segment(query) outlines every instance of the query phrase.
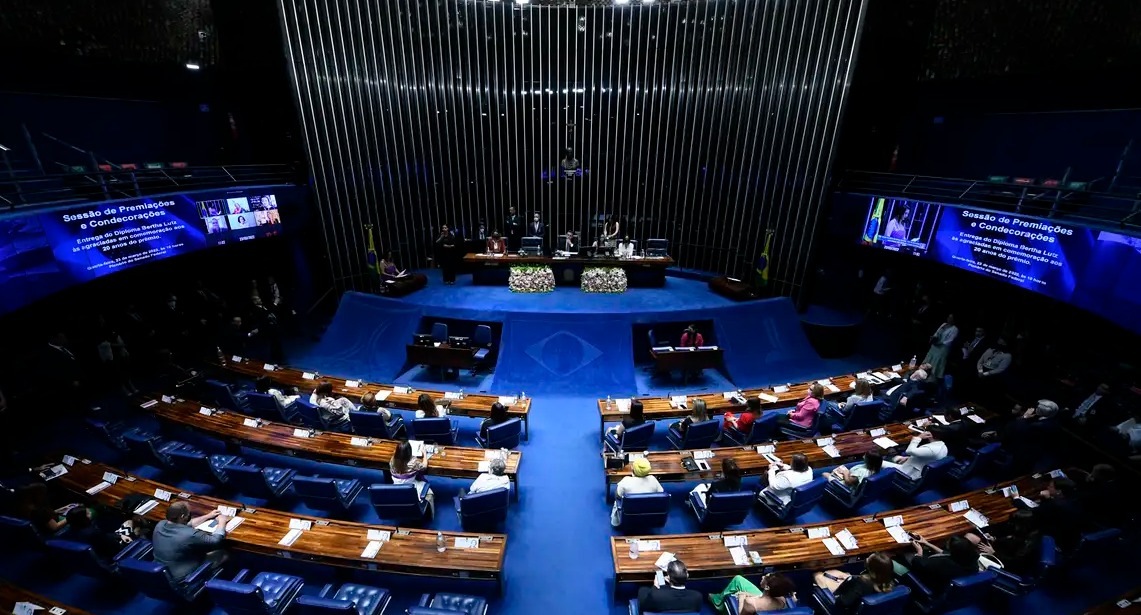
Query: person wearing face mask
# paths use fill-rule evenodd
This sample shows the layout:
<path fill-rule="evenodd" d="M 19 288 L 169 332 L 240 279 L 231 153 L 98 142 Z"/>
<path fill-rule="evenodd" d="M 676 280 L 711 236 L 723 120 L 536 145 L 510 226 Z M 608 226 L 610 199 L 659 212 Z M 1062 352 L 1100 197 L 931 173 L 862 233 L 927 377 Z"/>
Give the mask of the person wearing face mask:
<path fill-rule="evenodd" d="M 508 214 L 505 219 L 505 227 L 507 234 L 507 248 L 512 252 L 517 252 L 520 248 L 520 240 L 523 234 L 524 226 L 524 220 L 517 212 L 514 206 L 509 207 Z"/>
<path fill-rule="evenodd" d="M 527 228 L 527 236 L 534 237 L 539 237 L 541 238 L 545 236 L 545 226 L 541 221 L 540 214 L 536 211 L 533 215 L 533 219 Z"/>
<path fill-rule="evenodd" d="M 440 233 L 435 242 L 436 254 L 436 258 L 442 272 L 444 285 L 454 285 L 456 277 L 457 259 L 456 249 L 457 245 L 457 241 L 455 236 L 450 230 L 447 224 L 441 226 Z"/>

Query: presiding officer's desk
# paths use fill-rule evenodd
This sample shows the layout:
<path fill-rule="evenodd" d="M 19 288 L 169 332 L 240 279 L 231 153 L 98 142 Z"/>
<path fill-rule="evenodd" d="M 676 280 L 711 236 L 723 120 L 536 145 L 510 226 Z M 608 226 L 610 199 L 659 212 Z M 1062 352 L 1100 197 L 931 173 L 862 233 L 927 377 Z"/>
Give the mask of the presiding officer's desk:
<path fill-rule="evenodd" d="M 1085 615 L 1141 615 L 1141 587 L 1137 587 L 1113 598 L 1100 605 L 1091 608 L 1082 612 Z"/>
<path fill-rule="evenodd" d="M 218 363 L 221 368 L 243 377 L 254 378 L 266 376 L 278 384 L 295 387 L 305 395 L 310 394 L 320 380 L 332 383 L 336 395 L 348 397 L 355 402 L 368 391 L 374 393 L 381 406 L 388 408 L 414 411 L 418 409 L 417 402 L 419 394 L 426 393 L 436 400 L 449 399 L 449 416 L 461 416 L 483 418 L 489 418 L 491 405 L 497 401 L 506 404 L 510 418 L 521 418 L 524 425 L 524 439 L 528 438 L 529 426 L 528 418 L 531 400 L 507 396 L 502 397 L 484 394 L 467 394 L 461 398 L 456 394 L 437 391 L 415 390 L 404 387 L 374 384 L 304 371 L 295 368 L 272 365 L 254 360 L 243 358 L 236 362 L 232 356 Z"/>
<path fill-rule="evenodd" d="M 53 615 L 52 609 L 59 609 L 63 611 L 54 611 L 55 613 L 77 615 L 90 615 L 86 611 L 64 604 L 50 598 L 45 597 L 4 581 L 0 581 L 0 613 L 14 613 L 15 605 L 19 603 L 29 603 L 38 607 L 35 612 L 40 615 Z"/>
<path fill-rule="evenodd" d="M 191 515 L 198 516 L 224 506 L 235 507 L 243 521 L 227 535 L 226 544 L 233 548 L 253 553 L 296 559 L 341 567 L 424 576 L 460 578 L 492 581 L 501 586 L 507 536 L 502 534 L 477 534 L 458 532 L 442 532 L 449 546 L 443 554 L 436 551 L 436 530 L 373 525 L 322 518 L 261 508 L 250 508 L 239 502 L 181 492 L 175 487 L 139 477 L 127 475 L 113 467 L 78 459 L 65 474 L 51 480 L 50 485 L 66 489 L 102 507 L 116 508 L 125 496 L 136 494 L 154 498 L 157 488 L 173 494 L 170 501 L 186 500 L 190 505 Z M 369 543 L 368 530 L 392 532 L 373 558 L 361 557 Z M 289 546 L 278 544 L 289 531 L 292 519 L 311 521 L 312 526 Z M 156 521 L 164 519 L 168 502 L 158 501 L 158 505 L 144 514 L 146 518 Z M 116 475 L 117 481 L 92 495 L 87 492 L 104 481 L 105 473 Z M 477 548 L 455 548 L 456 538 L 475 538 L 479 540 Z"/>
<path fill-rule="evenodd" d="M 665 270 L 676 263 L 671 256 L 622 258 L 608 257 L 589 257 L 574 255 L 566 257 L 538 256 L 521 256 L 510 254 L 499 256 L 477 253 L 468 253 L 463 259 L 464 267 L 472 272 L 473 283 L 484 285 L 506 285 L 508 281 L 507 270 L 514 265 L 550 266 L 555 275 L 556 284 L 570 284 L 577 285 L 585 268 L 602 267 L 621 268 L 626 272 L 629 286 L 659 287 L 664 285 Z"/>
<path fill-rule="evenodd" d="M 930 417 L 921 417 L 922 428 L 914 425 L 916 421 L 892 423 L 881 426 L 838 433 L 828 436 L 839 455 L 833 458 L 819 445 L 817 439 L 771 442 L 757 446 L 738 446 L 704 449 L 711 452 L 713 457 L 707 460 L 710 470 L 689 472 L 682 465 L 683 459 L 692 458 L 695 451 L 691 450 L 627 453 L 629 459 L 624 467 L 615 469 L 605 468 L 607 495 L 609 500 L 611 485 L 632 474 L 631 461 L 643 457 L 650 461 L 653 475 L 661 482 L 710 481 L 719 478 L 722 459 L 733 458 L 744 475 L 757 475 L 766 473 L 769 462 L 764 455 L 757 451 L 772 447 L 771 453 L 788 464 L 794 454 L 804 454 L 813 468 L 838 465 L 861 459 L 864 454 L 873 450 L 888 454 L 889 450 L 901 454 L 916 434 L 926 428 L 945 423 Z M 949 411 L 940 415 L 949 425 L 961 420 L 984 421 L 994 416 L 980 406 L 964 405 L 956 412 Z M 884 437 L 892 440 L 897 446 L 887 448 L 874 441 Z M 968 419 L 966 415 L 974 415 L 977 419 Z M 604 459 L 611 456 L 603 452 Z"/>
<path fill-rule="evenodd" d="M 959 495 L 935 502 L 858 517 L 804 525 L 693 534 L 611 537 L 611 548 L 617 587 L 619 583 L 652 583 L 656 569 L 655 562 L 663 552 L 671 553 L 686 564 L 691 579 L 728 578 L 737 575 L 760 575 L 775 570 L 803 569 L 820 570 L 863 561 L 870 554 L 881 551 L 898 552 L 912 549 L 910 544 L 897 542 L 886 529 L 882 519 L 901 515 L 904 530 L 917 534 L 933 544 L 941 546 L 948 537 L 976 530 L 976 526 L 963 515 L 968 511 L 950 512 L 950 504 L 966 500 L 970 508 L 983 513 L 991 526 L 1008 520 L 1016 510 L 1013 499 L 1003 495 L 1001 488 L 1016 483 L 1020 493 L 1035 494 L 1050 482 L 1049 475 L 1041 474 L 1005 482 L 990 488 Z M 846 528 L 857 540 L 857 548 L 838 556 L 832 554 L 820 538 L 808 539 L 808 529 L 828 527 L 833 537 Z M 746 537 L 745 552 L 757 551 L 763 562 L 736 565 L 724 539 Z M 639 558 L 631 560 L 628 540 L 641 540 Z"/>
<path fill-rule="evenodd" d="M 477 364 L 475 354 L 480 349 L 469 347 L 453 347 L 445 343 L 435 345 L 406 344 L 406 359 L 407 363 L 425 365 L 433 367 L 450 368 L 461 370 L 470 370 L 475 368 Z"/>
<path fill-rule="evenodd" d="M 858 375 L 846 374 L 787 386 L 787 390 L 777 392 L 773 387 L 743 390 L 741 394 L 746 398 L 761 397 L 763 411 L 791 406 L 808 395 L 809 385 L 818 382 L 830 382 L 835 390 L 825 387 L 825 398 L 840 399 L 851 395 Z M 645 420 L 650 421 L 686 417 L 691 410 L 675 406 L 670 397 L 644 397 L 636 399 L 642 402 Z M 744 410 L 745 406 L 727 396 L 728 392 L 686 396 L 689 403 L 696 399 L 704 400 L 711 418 L 727 411 L 736 413 Z M 600 441 L 604 438 L 607 422 L 620 422 L 628 413 L 628 406 L 624 400 L 620 403 L 613 400 L 608 410 L 606 398 L 597 401 L 600 415 Z M 885 384 L 899 384 L 903 366 L 897 365 L 892 367 L 878 368 L 871 373 L 882 373 L 892 378 Z"/>
<path fill-rule="evenodd" d="M 684 347 L 661 346 L 650 349 L 650 354 L 655 364 L 655 371 L 661 373 L 668 373 L 674 371 L 682 371 L 684 382 L 688 382 L 689 373 L 708 368 L 719 368 L 723 361 L 723 350 L 718 346 Z"/>
<path fill-rule="evenodd" d="M 212 409 L 209 415 L 203 413 L 204 404 L 168 397 L 170 403 L 157 396 L 141 402 L 143 408 L 168 423 L 200 432 L 224 441 L 231 447 L 242 446 L 274 453 L 300 457 L 326 462 L 388 471 L 390 461 L 398 444 L 396 440 L 372 439 L 330 431 L 317 431 L 310 437 L 298 436 L 298 432 L 310 433 L 308 429 L 288 424 L 262 420 L 233 411 Z M 478 466 L 492 455 L 498 456 L 501 451 L 457 446 L 441 446 L 438 453 L 431 456 L 425 467 L 425 473 L 437 476 L 474 479 L 481 474 Z M 518 475 L 522 452 L 510 451 L 506 460 L 506 474 L 515 486 L 514 494 L 518 498 Z M 353 445 L 353 438 L 369 443 L 366 445 Z M 245 421 L 257 421 L 258 426 L 247 425 Z"/>

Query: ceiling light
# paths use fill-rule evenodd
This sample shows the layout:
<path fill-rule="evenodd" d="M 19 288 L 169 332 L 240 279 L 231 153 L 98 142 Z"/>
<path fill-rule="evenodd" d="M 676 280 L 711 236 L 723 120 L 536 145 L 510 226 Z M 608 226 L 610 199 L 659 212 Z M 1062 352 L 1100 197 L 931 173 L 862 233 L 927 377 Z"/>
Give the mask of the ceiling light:
<path fill-rule="evenodd" d="M 629 4 L 630 0 L 614 0 L 616 5 L 622 5 Z"/>
<path fill-rule="evenodd" d="M 186 65 L 185 65 L 187 69 L 192 70 L 198 70 L 201 68 L 198 64 L 190 62 L 187 62 Z"/>

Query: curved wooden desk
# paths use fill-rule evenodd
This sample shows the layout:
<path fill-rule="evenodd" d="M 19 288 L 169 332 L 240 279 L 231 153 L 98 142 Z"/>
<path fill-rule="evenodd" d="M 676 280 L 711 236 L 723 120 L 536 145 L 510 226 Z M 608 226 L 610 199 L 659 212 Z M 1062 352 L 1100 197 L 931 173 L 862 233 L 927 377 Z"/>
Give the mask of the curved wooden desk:
<path fill-rule="evenodd" d="M 990 488 L 971 492 L 931 503 L 880 513 L 864 518 L 851 518 L 816 524 L 711 533 L 610 538 L 616 583 L 653 582 L 656 561 L 663 551 L 672 553 L 686 564 L 691 578 L 724 578 L 739 575 L 763 574 L 777 569 L 822 569 L 860 561 L 876 551 L 897 551 L 911 548 L 909 544 L 898 543 L 887 531 L 882 520 L 896 515 L 903 516 L 903 528 L 937 545 L 950 536 L 974 530 L 975 526 L 963 516 L 966 511 L 951 513 L 949 508 L 952 503 L 964 501 L 988 518 L 991 525 L 1006 521 L 1016 510 L 1013 500 L 1002 495 L 1001 488 L 1015 483 L 1023 494 L 1037 493 L 1049 483 L 1049 475 L 1041 474 L 1005 482 Z M 821 539 L 808 539 L 807 530 L 829 526 L 832 536 L 847 528 L 857 540 L 858 547 L 840 556 L 832 555 Z M 746 551 L 757 551 L 763 560 L 761 564 L 736 565 L 728 549 L 724 545 L 724 537 L 747 537 Z M 642 550 L 638 559 L 630 559 L 628 540 L 657 541 L 658 550 Z"/>
<path fill-rule="evenodd" d="M 835 399 L 844 398 L 851 395 L 858 375 L 845 374 L 822 379 L 787 385 L 788 390 L 778 393 L 772 387 L 749 389 L 741 391 L 746 399 L 763 395 L 776 399 L 772 401 L 762 400 L 762 409 L 766 410 L 787 407 L 792 405 L 807 396 L 809 385 L 819 381 L 830 381 L 838 390 L 833 392 L 825 388 L 825 398 Z M 644 416 L 648 420 L 660 420 L 686 417 L 690 410 L 674 407 L 669 397 L 642 397 L 637 399 L 643 403 Z M 710 416 L 719 415 L 727 411 L 738 412 L 744 409 L 744 405 L 730 400 L 722 393 L 707 394 L 687 396 L 689 401 L 700 399 L 705 400 Z M 606 399 L 599 399 L 597 403 L 600 416 L 600 440 L 604 438 L 606 422 L 619 422 L 629 413 L 621 411 L 615 401 L 611 405 L 607 410 Z M 880 386 L 899 384 L 903 366 L 894 366 L 900 368 L 894 371 L 889 367 L 874 369 L 870 372 L 881 372 L 893 376 L 893 380 Z"/>
<path fill-rule="evenodd" d="M 1141 587 L 1133 589 L 1110 600 L 1087 610 L 1083 611 L 1083 615 L 1137 615 L 1141 614 Z"/>
<path fill-rule="evenodd" d="M 407 392 L 396 392 L 397 387 L 356 381 L 357 386 L 351 388 L 345 383 L 354 381 L 339 377 L 307 372 L 289 367 L 275 366 L 272 371 L 266 369 L 267 363 L 248 359 L 235 362 L 231 358 L 215 365 L 223 369 L 248 378 L 267 376 L 278 384 L 296 387 L 301 391 L 312 391 L 318 381 L 329 381 L 333 386 L 336 394 L 345 396 L 355 401 L 368 392 L 376 394 L 385 408 L 416 411 L 418 394 L 426 393 L 436 400 L 445 399 L 448 394 L 440 391 L 414 390 Z M 490 417 L 490 408 L 493 403 L 511 398 L 512 403 L 508 405 L 509 417 L 523 419 L 525 440 L 529 435 L 529 412 L 532 399 L 518 399 L 513 396 L 499 396 L 483 394 L 467 394 L 463 399 L 450 399 L 449 415 L 484 418 Z M 307 379 L 306 374 L 315 376 Z"/>
<path fill-rule="evenodd" d="M 335 566 L 413 575 L 488 580 L 501 586 L 507 536 L 502 534 L 476 534 L 457 532 L 443 532 L 449 548 L 443 553 L 436 552 L 436 530 L 416 529 L 366 524 L 314 517 L 266 509 L 252 509 L 239 502 L 180 492 L 177 488 L 154 481 L 128 475 L 112 467 L 79 459 L 63 474 L 48 484 L 66 489 L 100 506 L 115 507 L 126 495 L 137 494 L 153 497 L 157 488 L 172 493 L 171 501 L 183 499 L 189 502 L 193 515 L 201 515 L 222 506 L 236 507 L 244 521 L 227 535 L 226 543 L 233 548 L 257 554 L 297 559 Z M 374 558 L 361 557 L 369 541 L 368 530 L 391 531 L 391 538 L 384 542 Z M 289 547 L 278 544 L 290 530 L 290 519 L 312 521 L 312 528 L 306 531 Z M 118 481 L 92 496 L 86 491 L 103 482 L 104 472 L 118 475 Z M 164 519 L 168 502 L 160 502 L 144 516 L 155 521 Z M 478 548 L 454 548 L 456 538 L 478 538 Z"/>
<path fill-rule="evenodd" d="M 174 398 L 168 403 L 159 398 L 153 398 L 143 403 L 156 417 L 175 425 L 204 433 L 234 446 L 244 446 L 269 452 L 346 465 L 387 470 L 398 440 L 367 439 L 369 446 L 352 445 L 353 435 L 318 430 L 310 437 L 299 437 L 296 433 L 298 426 L 262 420 L 256 427 L 246 425 L 245 420 L 257 420 L 250 416 L 227 410 L 223 412 L 216 410 L 209 416 L 202 414 L 203 404 Z M 425 473 L 437 476 L 474 479 L 480 475 L 479 464 L 487 459 L 488 450 L 480 448 L 445 446 L 427 462 Z M 507 475 L 514 485 L 514 496 L 518 498 L 518 475 L 522 452 L 510 451 L 507 458 Z M 491 454 L 499 455 L 499 449 L 492 449 Z"/>
<path fill-rule="evenodd" d="M 50 615 L 50 609 L 58 608 L 72 615 L 89 615 L 89 613 L 80 609 L 69 606 L 49 598 L 39 595 L 17 586 L 8 583 L 0 580 L 0 613 L 13 613 L 16 603 L 27 602 L 43 608 L 35 612 L 44 615 Z"/>

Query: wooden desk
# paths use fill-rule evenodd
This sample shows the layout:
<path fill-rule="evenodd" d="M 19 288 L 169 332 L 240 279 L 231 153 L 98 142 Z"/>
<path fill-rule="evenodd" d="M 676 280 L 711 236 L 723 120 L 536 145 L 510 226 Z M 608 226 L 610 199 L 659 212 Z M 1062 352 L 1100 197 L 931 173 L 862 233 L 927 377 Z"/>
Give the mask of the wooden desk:
<path fill-rule="evenodd" d="M 412 293 L 423 288 L 427 285 L 427 276 L 418 272 L 401 277 L 397 277 L 381 274 L 381 292 L 386 295 L 392 297 L 402 297 Z"/>
<path fill-rule="evenodd" d="M 1083 615 L 1137 615 L 1141 614 L 1141 587 L 1137 587 L 1102 604 L 1083 611 Z M 1123 601 L 1130 603 L 1122 606 Z"/>
<path fill-rule="evenodd" d="M 153 396 L 142 404 L 156 403 L 145 409 L 164 421 L 217 438 L 233 446 L 245 446 L 274 453 L 352 466 L 389 470 L 389 462 L 399 441 L 394 440 L 372 439 L 370 446 L 355 446 L 350 443 L 354 435 L 328 431 L 318 431 L 313 437 L 299 437 L 294 434 L 298 426 L 264 420 L 256 427 L 245 426 L 244 421 L 253 417 L 228 410 L 207 416 L 200 413 L 203 403 L 175 399 L 169 404 Z M 448 446 L 439 448 L 441 452 L 431 457 L 425 470 L 427 474 L 452 478 L 473 479 L 480 475 L 479 463 L 485 460 L 487 451 L 481 448 Z M 507 474 L 514 485 L 514 496 L 518 497 L 518 475 L 522 452 L 510 451 L 507 460 Z"/>
<path fill-rule="evenodd" d="M 1016 510 L 1010 499 L 1003 496 L 1000 488 L 1016 482 L 1021 493 L 1036 493 L 1048 484 L 1050 476 L 1043 474 L 1006 482 L 989 489 L 975 491 L 936 502 L 885 512 L 862 518 L 858 517 L 808 525 L 696 534 L 654 535 L 628 538 L 659 541 L 660 551 L 641 551 L 639 559 L 630 559 L 627 537 L 611 537 L 611 547 L 616 583 L 649 583 L 653 581 L 656 561 L 661 552 L 671 552 L 686 564 L 691 579 L 728 578 L 737 575 L 760 575 L 774 570 L 835 568 L 845 564 L 862 561 L 870 554 L 878 551 L 897 552 L 911 550 L 910 544 L 897 543 L 887 532 L 881 519 L 902 514 L 904 529 L 917 534 L 939 546 L 950 536 L 976 530 L 975 526 L 963 516 L 964 512 L 952 513 L 948 508 L 951 503 L 966 500 L 972 508 L 989 518 L 991 526 L 1006 521 Z M 847 528 L 858 541 L 858 548 L 840 556 L 833 556 L 820 539 L 807 539 L 807 528 L 829 527 L 833 536 Z M 735 565 L 722 537 L 747 536 L 747 551 L 759 551 L 763 564 Z"/>
<path fill-rule="evenodd" d="M 455 348 L 444 343 L 437 346 L 428 346 L 412 344 L 406 344 L 406 360 L 410 363 L 446 368 L 463 369 L 472 370 L 476 365 L 475 354 L 478 348 Z"/>
<path fill-rule="evenodd" d="M 808 394 L 808 388 L 814 381 L 788 385 L 788 392 L 777 393 L 772 387 L 760 389 L 750 389 L 741 391 L 746 398 L 756 397 L 761 394 L 777 398 L 775 402 L 762 401 L 762 409 L 767 410 L 792 406 Z M 643 403 L 644 415 L 647 420 L 660 420 L 686 417 L 690 410 L 672 407 L 669 397 L 643 397 L 638 399 Z M 745 408 L 743 405 L 725 398 L 722 393 L 707 394 L 687 396 L 689 400 L 700 399 L 705 401 L 711 417 L 729 411 L 736 413 Z M 830 382 L 839 389 L 834 393 L 825 388 L 825 398 L 837 399 L 846 398 L 851 395 L 857 375 L 845 374 L 831 377 Z M 605 398 L 597 401 L 600 418 L 600 441 L 604 438 L 606 422 L 619 422 L 628 414 L 620 410 L 615 402 L 608 411 Z M 870 370 L 900 376 L 889 367 Z M 882 386 L 893 386 L 901 381 L 895 380 Z"/>
<path fill-rule="evenodd" d="M 230 358 L 218 364 L 223 369 L 248 378 L 267 376 L 276 383 L 297 388 L 304 392 L 311 392 L 319 380 L 329 381 L 333 386 L 335 393 L 357 400 L 368 391 L 385 398 L 379 402 L 386 408 L 416 411 L 418 394 L 426 393 L 436 400 L 444 399 L 447 394 L 439 391 L 415 390 L 408 392 L 397 392 L 397 386 L 374 384 L 357 381 L 357 387 L 348 387 L 346 378 L 309 373 L 313 378 L 306 378 L 306 372 L 294 368 L 278 366 L 272 371 L 267 371 L 263 362 L 246 359 L 236 362 Z M 461 416 L 481 418 L 489 418 L 491 405 L 497 401 L 507 402 L 509 416 L 522 419 L 524 426 L 524 440 L 529 436 L 529 411 L 532 400 L 483 394 L 467 394 L 463 399 L 450 399 L 449 416 Z"/>
<path fill-rule="evenodd" d="M 870 432 L 878 428 L 862 429 L 833 434 L 833 445 L 840 453 L 839 457 L 832 458 L 817 444 L 815 439 L 773 442 L 774 454 L 787 464 L 795 453 L 804 454 L 813 467 L 833 466 L 861 459 L 866 452 L 873 450 L 888 452 L 873 441 L 878 437 L 888 437 L 899 445 L 893 450 L 901 454 L 915 434 L 908 426 L 912 423 L 889 423 L 880 428 L 887 430 L 884 435 L 873 437 Z M 683 459 L 692 457 L 694 450 L 647 452 L 643 455 L 651 462 L 652 474 L 661 482 L 705 481 L 719 479 L 721 459 L 734 458 L 744 475 L 758 475 L 766 472 L 769 462 L 754 446 L 742 447 L 733 446 L 710 449 L 715 456 L 708 460 L 710 471 L 687 472 L 682 464 Z M 603 453 L 603 466 L 606 476 L 607 499 L 610 497 L 610 486 L 633 472 L 629 464 L 620 469 L 605 469 L 605 459 L 609 454 Z M 977 415 L 985 421 L 994 416 L 979 406 L 962 406 L 970 408 L 969 414 Z M 953 421 L 950 416 L 945 416 L 952 423 L 962 420 L 972 420 L 961 417 Z M 931 425 L 942 424 L 932 418 Z M 629 453 L 636 456 L 642 453 Z"/>
<path fill-rule="evenodd" d="M 723 361 L 723 350 L 718 347 L 712 346 L 699 348 L 675 348 L 671 350 L 656 350 L 651 347 L 650 354 L 655 363 L 656 372 L 669 372 L 680 370 L 683 374 L 684 381 L 688 382 L 689 373 L 694 372 L 707 368 L 715 368 L 720 367 Z"/>
<path fill-rule="evenodd" d="M 551 267 L 555 275 L 556 284 L 578 284 L 583 270 L 592 267 L 620 267 L 626 272 L 629 286 L 659 287 L 664 285 L 665 270 L 675 264 L 673 257 L 620 258 L 608 257 L 593 258 L 574 256 L 556 258 L 549 256 L 520 256 L 513 254 L 498 257 L 477 253 L 469 253 L 463 259 L 464 267 L 473 273 L 473 283 L 505 285 L 509 281 L 504 271 L 511 266 L 524 265 L 543 265 Z"/>
<path fill-rule="evenodd" d="M 266 509 L 250 509 L 239 503 L 212 497 L 182 493 L 175 487 L 126 474 L 112 467 L 80 460 L 68 469 L 68 473 L 52 480 L 49 485 L 64 488 L 99 506 L 114 508 L 128 494 L 152 496 L 158 488 L 174 494 L 171 501 L 184 499 L 190 503 L 192 515 L 200 515 L 222 506 L 236 507 L 244 521 L 228 534 L 226 542 L 230 547 L 252 553 L 310 561 L 333 566 L 423 576 L 465 578 L 493 581 L 501 587 L 507 536 L 500 534 L 477 534 L 458 532 L 443 532 L 449 547 L 443 554 L 436 551 L 436 530 L 430 530 L 366 524 L 314 517 Z M 368 529 L 391 531 L 392 535 L 372 559 L 360 557 L 368 543 L 367 534 Z M 288 533 L 291 519 L 309 520 L 314 526 L 287 548 L 277 543 Z M 105 472 L 112 472 L 121 477 L 117 482 L 92 496 L 85 492 L 100 483 Z M 480 546 L 474 549 L 453 548 L 456 537 L 478 537 Z M 155 521 L 163 520 L 168 503 L 161 502 L 144 516 Z"/>
<path fill-rule="evenodd" d="M 49 610 L 56 607 L 72 615 L 90 615 L 86 611 L 64 604 L 0 580 L 0 613 L 13 613 L 16 604 L 20 602 L 29 602 L 44 609 L 35 612 L 42 615 L 50 615 Z"/>

